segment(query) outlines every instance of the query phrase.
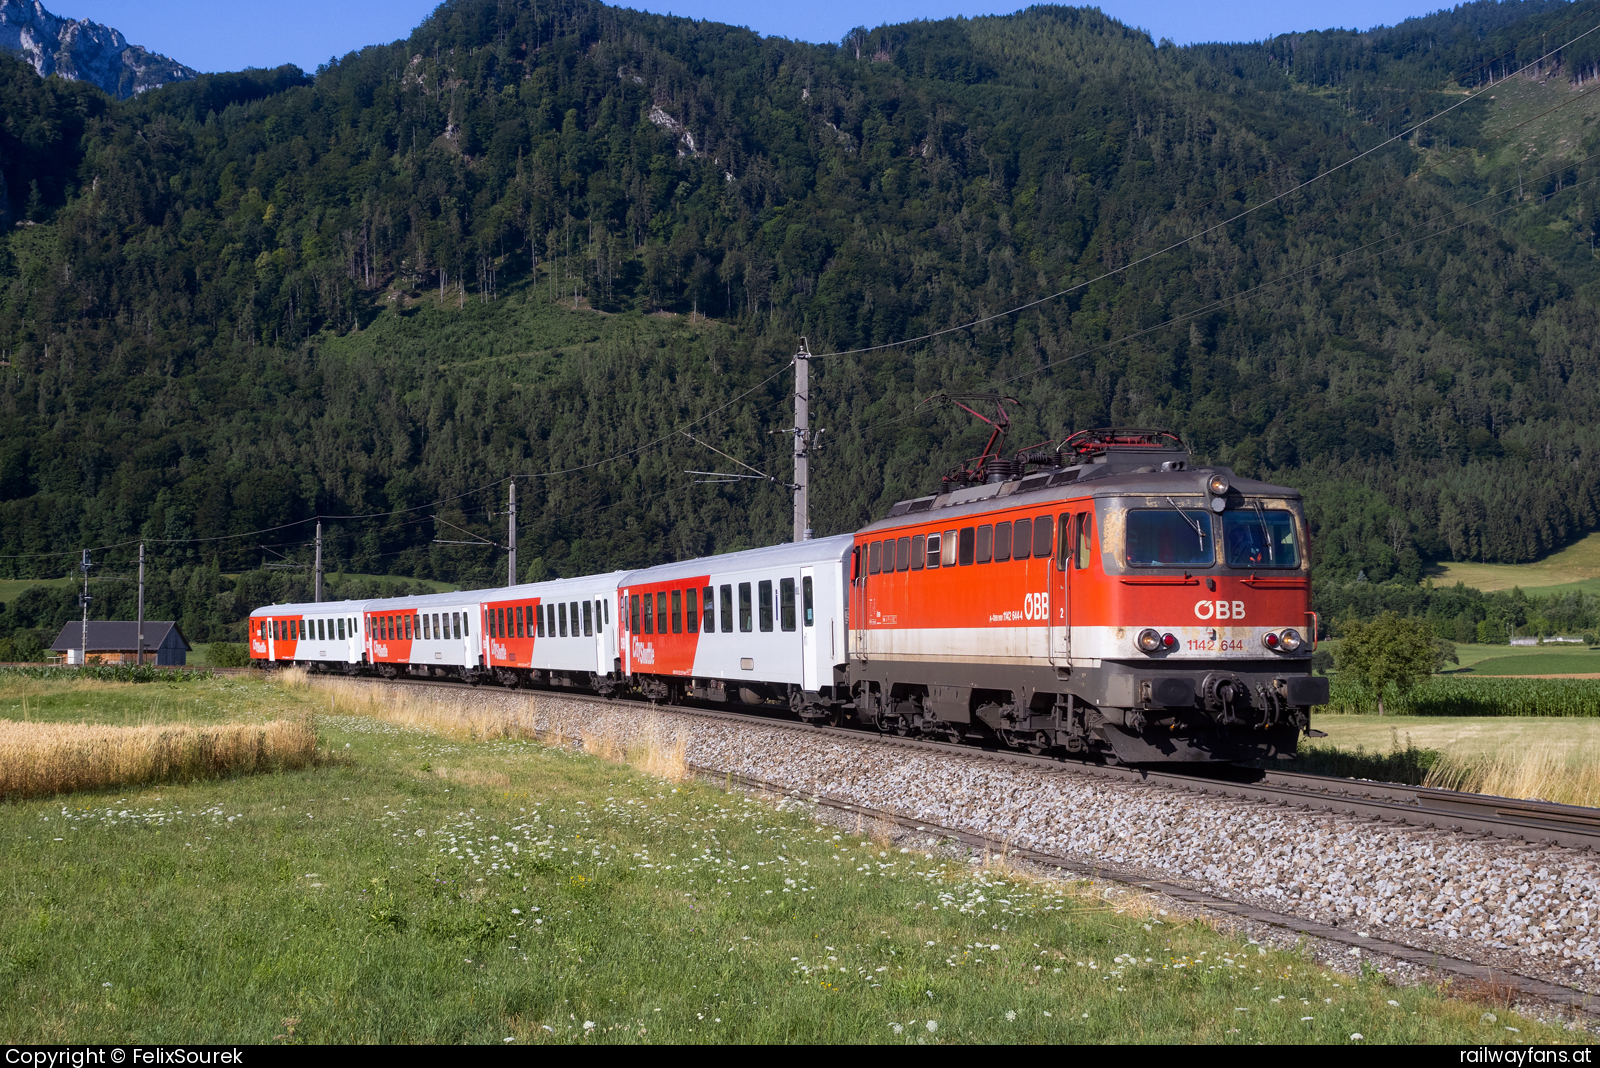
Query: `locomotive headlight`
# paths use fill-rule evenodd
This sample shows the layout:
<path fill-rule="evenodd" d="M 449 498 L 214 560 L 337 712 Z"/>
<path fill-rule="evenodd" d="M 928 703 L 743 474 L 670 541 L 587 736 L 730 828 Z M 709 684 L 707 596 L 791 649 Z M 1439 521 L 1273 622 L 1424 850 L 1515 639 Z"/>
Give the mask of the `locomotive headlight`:
<path fill-rule="evenodd" d="M 1230 484 L 1227 478 L 1220 474 L 1211 476 L 1207 484 L 1207 488 L 1212 495 L 1219 496 L 1224 496 L 1229 492 Z"/>
<path fill-rule="evenodd" d="M 1297 651 L 1304 643 L 1303 637 L 1294 628 L 1286 628 L 1279 636 L 1284 650 L 1290 652 Z"/>
<path fill-rule="evenodd" d="M 1154 653 L 1165 649 L 1165 644 L 1162 634 L 1153 628 L 1146 628 L 1137 634 L 1136 643 L 1139 649 L 1147 653 Z"/>

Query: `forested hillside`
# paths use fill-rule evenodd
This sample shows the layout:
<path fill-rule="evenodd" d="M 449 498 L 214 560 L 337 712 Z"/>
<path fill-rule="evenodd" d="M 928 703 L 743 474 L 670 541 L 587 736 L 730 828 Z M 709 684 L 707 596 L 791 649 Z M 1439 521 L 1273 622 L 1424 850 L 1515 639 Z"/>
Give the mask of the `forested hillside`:
<path fill-rule="evenodd" d="M 0 169 L 11 226 L 0 246 L 0 573 L 64 574 L 76 560 L 34 554 L 148 538 L 160 567 L 249 569 L 281 552 L 302 560 L 311 515 L 326 520 L 330 566 L 484 584 L 504 574 L 497 554 L 432 542 L 502 530 L 506 476 L 519 476 L 523 557 L 535 573 L 630 565 L 787 538 L 789 501 L 778 485 L 700 485 L 684 472 L 728 463 L 673 431 L 705 415 L 694 434 L 773 474 L 787 477 L 788 357 L 802 333 L 820 354 L 864 348 L 940 331 L 1138 265 L 1013 316 L 909 346 L 822 358 L 813 363 L 813 418 L 832 440 L 813 466 L 813 524 L 822 535 L 863 523 L 981 446 L 983 427 L 918 402 L 941 390 L 998 389 L 1022 401 L 1014 445 L 1112 422 L 1172 426 L 1206 459 L 1303 488 L 1312 499 L 1322 581 L 1417 582 L 1428 559 L 1530 560 L 1600 525 L 1600 391 L 1594 90 L 1600 31 L 1474 99 L 1474 93 L 1600 23 L 1600 3 L 1478 3 L 1369 34 L 1307 33 L 1251 45 L 1172 47 L 1083 8 L 1039 7 L 1011 16 L 854 30 L 837 46 L 815 46 L 576 1 L 455 0 L 401 42 L 362 50 L 324 68 L 204 76 L 120 103 L 0 60 Z"/>

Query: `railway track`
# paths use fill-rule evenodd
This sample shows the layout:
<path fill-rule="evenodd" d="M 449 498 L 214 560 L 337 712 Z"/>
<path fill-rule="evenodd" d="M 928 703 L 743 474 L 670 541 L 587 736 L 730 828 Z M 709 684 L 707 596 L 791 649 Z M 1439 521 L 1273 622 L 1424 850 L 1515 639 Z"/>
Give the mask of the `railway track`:
<path fill-rule="evenodd" d="M 661 704 L 678 714 L 731 723 L 760 725 L 813 737 L 835 737 L 856 743 L 990 761 L 1115 782 L 1156 785 L 1175 790 L 1397 822 L 1422 827 L 1582 849 L 1600 848 L 1600 809 L 1361 780 L 1236 768 L 1185 771 L 1120 767 L 1019 752 L 880 734 L 862 729 L 816 726 L 786 718 L 786 712 L 756 708 L 740 714 L 677 704 Z M 624 702 L 581 693 L 558 690 L 525 690 L 613 708 Z M 449 680 L 407 680 L 404 685 L 472 689 L 468 684 Z M 381 682 L 389 680 L 357 676 L 362 681 Z"/>
<path fill-rule="evenodd" d="M 876 746 L 1040 769 L 1049 773 L 1084 776 L 1374 818 L 1465 833 L 1546 841 L 1587 849 L 1600 842 L 1600 811 L 1396 785 L 1316 776 L 1270 773 L 1253 782 L 1236 782 L 1161 771 L 1100 766 L 1028 754 L 881 735 L 861 730 L 812 726 L 785 718 L 779 709 L 735 713 L 678 705 L 657 705 L 676 714 L 717 722 L 758 726 Z M 1017 846 L 996 836 L 907 817 L 895 811 L 865 806 L 722 768 L 689 764 L 690 773 L 709 781 L 786 798 L 857 821 L 897 826 L 922 838 L 928 835 L 1055 872 L 1119 883 L 1250 924 L 1258 924 L 1370 954 L 1379 954 L 1440 976 L 1506 986 L 1509 977 L 1516 994 L 1592 1017 L 1600 1007 L 1600 997 L 1532 975 L 1456 957 L 1372 935 L 1359 924 L 1344 928 L 1159 879 L 1117 864 L 1085 861 Z M 625 703 L 580 693 L 524 690 L 617 710 Z M 469 684 L 443 680 L 407 680 L 407 685 L 470 690 Z"/>

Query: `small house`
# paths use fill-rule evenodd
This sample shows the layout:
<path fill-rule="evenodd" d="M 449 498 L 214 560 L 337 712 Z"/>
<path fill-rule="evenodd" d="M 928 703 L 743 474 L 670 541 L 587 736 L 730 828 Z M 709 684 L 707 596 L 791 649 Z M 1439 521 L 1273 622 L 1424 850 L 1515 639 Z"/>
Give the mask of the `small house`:
<path fill-rule="evenodd" d="M 138 642 L 138 623 L 131 621 L 89 621 L 88 626 L 87 660 L 91 663 L 116 664 L 136 664 L 136 646 Z M 144 626 L 144 662 L 164 666 L 184 666 L 190 646 L 173 621 L 145 621 Z M 65 654 L 68 664 L 85 663 L 82 621 L 67 623 L 51 648 L 52 653 Z"/>

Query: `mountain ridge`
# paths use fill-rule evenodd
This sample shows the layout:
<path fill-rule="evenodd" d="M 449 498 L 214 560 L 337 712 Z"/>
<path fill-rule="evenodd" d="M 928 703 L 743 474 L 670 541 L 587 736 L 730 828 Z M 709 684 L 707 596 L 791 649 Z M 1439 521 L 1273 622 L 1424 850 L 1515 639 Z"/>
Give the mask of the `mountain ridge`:
<path fill-rule="evenodd" d="M 441 519 L 492 536 L 504 478 L 518 476 L 524 543 L 555 573 L 637 564 L 784 539 L 789 505 L 772 486 L 696 487 L 681 472 L 707 463 L 681 425 L 755 466 L 781 476 L 787 397 L 782 368 L 802 332 L 818 352 L 867 348 L 947 329 L 1099 277 L 1070 295 L 928 343 L 813 363 L 813 418 L 834 442 L 813 466 L 814 527 L 824 533 L 853 528 L 979 449 L 982 433 L 952 412 L 918 408 L 933 393 L 1001 388 L 1020 397 L 1019 445 L 1095 424 L 1171 425 L 1204 458 L 1307 491 L 1321 581 L 1416 582 L 1427 559 L 1534 559 L 1600 525 L 1600 258 L 1593 253 L 1600 136 L 1577 122 L 1538 160 L 1505 152 L 1488 96 L 1444 114 L 1445 105 L 1528 61 L 1575 13 L 1571 4 L 1471 4 L 1379 34 L 1318 33 L 1253 45 L 1172 48 L 1089 9 L 1042 6 L 1014 15 L 881 27 L 841 46 L 816 46 L 575 0 L 528 6 L 453 0 L 401 42 L 364 48 L 320 69 L 204 75 L 115 103 L 0 65 L 0 165 L 19 226 L 0 239 L 0 345 L 9 355 L 0 404 L 0 569 L 54 566 L 21 554 L 139 539 L 226 538 L 319 515 L 378 517 L 329 523 L 324 551 L 349 569 L 492 582 L 493 564 L 435 541 L 410 510 L 446 500 Z M 249 539 L 159 551 L 242 567 L 258 549 Z M 1204 235 L 1133 271 L 1099 276 L 1181 236 Z M 1584 70 L 1593 57 L 1574 48 L 1549 69 Z M 1391 142 L 1389 130 L 1432 116 L 1423 134 Z M 1279 201 L 1274 191 L 1322 172 L 1330 175 Z"/>
<path fill-rule="evenodd" d="M 22 56 L 42 78 L 54 74 L 92 84 L 114 97 L 122 100 L 160 86 L 195 78 L 198 72 L 163 55 L 129 43 L 118 30 L 90 20 L 65 18 L 47 11 L 40 0 L 0 0 L 0 48 Z"/>

